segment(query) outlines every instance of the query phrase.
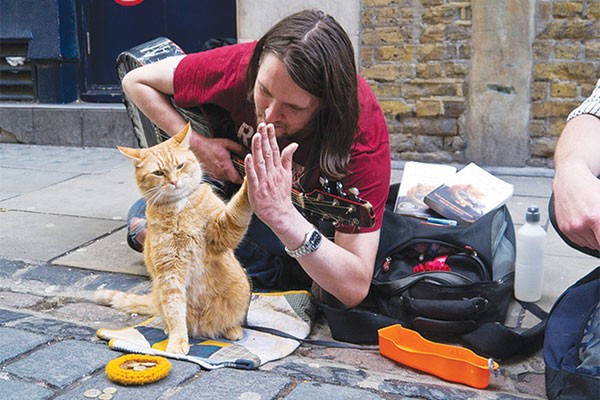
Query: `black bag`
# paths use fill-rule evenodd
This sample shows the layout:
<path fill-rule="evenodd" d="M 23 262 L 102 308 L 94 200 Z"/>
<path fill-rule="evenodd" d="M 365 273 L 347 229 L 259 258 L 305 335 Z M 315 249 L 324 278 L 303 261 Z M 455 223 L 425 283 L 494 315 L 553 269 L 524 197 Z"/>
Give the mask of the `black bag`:
<path fill-rule="evenodd" d="M 599 303 L 600 291 L 600 267 L 598 267 L 564 292 L 554 304 L 549 314 L 545 335 L 543 355 L 546 366 L 545 372 L 547 396 L 551 399 L 600 399 L 600 307 Z"/>
<path fill-rule="evenodd" d="M 517 354 L 526 354 L 540 348 L 543 337 L 543 322 L 524 332 L 518 332 L 503 325 L 513 293 L 515 255 L 515 233 L 510 213 L 505 205 L 483 216 L 471 225 L 449 226 L 429 223 L 425 220 L 393 213 L 393 208 L 398 188 L 397 184 L 391 187 L 386 207 L 371 289 L 364 303 L 354 309 L 344 309 L 326 304 L 322 305 L 334 339 L 355 343 L 377 344 L 377 329 L 397 323 L 417 331 L 430 340 L 458 340 L 479 354 L 500 359 Z M 537 306 L 528 304 L 527 308 L 542 320 L 547 314 Z M 433 264 L 434 270 L 415 273 L 429 263 Z M 449 271 L 435 270 L 435 266 L 445 263 Z"/>

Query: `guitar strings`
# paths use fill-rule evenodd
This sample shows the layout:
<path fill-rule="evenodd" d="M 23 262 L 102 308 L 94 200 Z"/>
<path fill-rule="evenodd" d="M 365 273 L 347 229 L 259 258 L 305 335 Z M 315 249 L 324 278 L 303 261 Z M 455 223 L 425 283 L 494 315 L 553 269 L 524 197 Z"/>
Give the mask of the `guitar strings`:
<path fill-rule="evenodd" d="M 317 213 L 330 218 L 335 221 L 353 225 L 356 225 L 360 223 L 360 218 L 342 215 L 340 216 L 340 211 L 347 215 L 352 212 L 351 207 L 363 208 L 369 210 L 366 206 L 357 202 L 347 205 L 340 205 L 333 204 L 331 200 L 329 201 L 312 198 L 307 196 L 302 192 L 296 189 L 291 192 L 293 204 L 302 208 L 307 212 L 312 213 Z M 245 173 L 244 163 L 241 159 L 233 158 L 232 161 L 237 170 L 244 177 Z M 337 201 L 348 201 L 350 200 L 342 198 Z M 305 170 L 302 175 L 307 174 Z M 333 194 L 331 197 L 335 198 Z"/>

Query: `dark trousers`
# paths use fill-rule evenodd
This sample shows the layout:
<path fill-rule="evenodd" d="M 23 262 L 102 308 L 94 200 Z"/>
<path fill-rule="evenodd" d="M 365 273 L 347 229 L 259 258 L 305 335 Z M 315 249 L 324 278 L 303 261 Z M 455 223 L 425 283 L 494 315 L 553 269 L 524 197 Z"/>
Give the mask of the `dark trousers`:
<path fill-rule="evenodd" d="M 235 255 L 245 268 L 252 280 L 254 287 L 258 289 L 284 290 L 299 289 L 310 289 L 311 280 L 296 260 L 287 255 L 284 249 L 284 245 L 262 221 L 253 215 L 247 234 L 235 251 Z"/>

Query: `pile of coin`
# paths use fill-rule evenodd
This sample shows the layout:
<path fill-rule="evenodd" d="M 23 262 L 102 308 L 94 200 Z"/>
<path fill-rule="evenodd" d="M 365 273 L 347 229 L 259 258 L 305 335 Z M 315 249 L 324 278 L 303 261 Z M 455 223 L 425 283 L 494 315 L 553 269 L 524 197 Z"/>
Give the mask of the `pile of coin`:
<path fill-rule="evenodd" d="M 128 361 L 121 365 L 121 368 L 131 370 L 138 371 L 142 371 L 156 366 L 158 364 L 155 362 L 150 361 L 146 362 Z"/>
<path fill-rule="evenodd" d="M 86 398 L 96 398 L 100 400 L 110 400 L 114 397 L 113 396 L 117 391 L 117 389 L 113 387 L 107 387 L 102 390 L 96 389 L 92 389 L 86 390 L 82 395 Z"/>

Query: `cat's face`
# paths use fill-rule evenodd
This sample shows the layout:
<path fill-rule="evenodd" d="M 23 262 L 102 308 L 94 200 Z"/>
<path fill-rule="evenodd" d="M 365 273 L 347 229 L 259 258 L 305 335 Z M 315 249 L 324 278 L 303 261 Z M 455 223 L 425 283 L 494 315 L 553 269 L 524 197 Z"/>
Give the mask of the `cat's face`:
<path fill-rule="evenodd" d="M 119 147 L 120 152 L 134 160 L 136 180 L 141 192 L 148 202 L 152 204 L 171 203 L 184 199 L 197 188 L 201 181 L 201 168 L 194 154 L 189 148 L 189 135 L 191 131 L 187 125 L 182 131 L 167 141 L 146 149 L 134 149 Z"/>

